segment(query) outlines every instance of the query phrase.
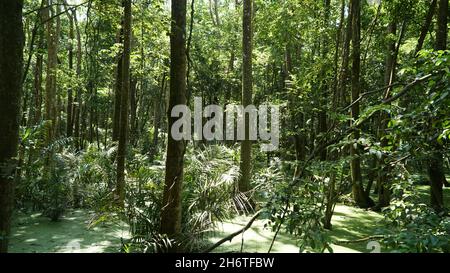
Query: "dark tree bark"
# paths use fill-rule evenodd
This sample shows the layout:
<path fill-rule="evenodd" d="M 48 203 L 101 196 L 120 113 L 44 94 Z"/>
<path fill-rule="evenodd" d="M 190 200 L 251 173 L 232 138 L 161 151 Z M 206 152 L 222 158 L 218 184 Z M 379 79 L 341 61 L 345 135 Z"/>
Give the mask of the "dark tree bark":
<path fill-rule="evenodd" d="M 293 128 L 295 131 L 294 140 L 295 154 L 296 164 L 294 172 L 294 177 L 297 178 L 299 177 L 304 161 L 305 161 L 307 152 L 306 153 L 307 138 L 305 124 L 305 115 L 304 111 L 298 112 L 298 113 L 293 109 L 290 110 L 294 112 L 291 115 L 291 117 L 294 122 Z M 301 58 L 301 54 L 302 53 L 298 52 L 296 61 L 298 62 Z M 288 76 L 292 69 L 289 64 L 288 69 Z M 292 102 L 296 98 L 291 98 Z M 287 54 L 290 55 L 292 54 Z"/>
<path fill-rule="evenodd" d="M 117 202 L 119 206 L 123 207 L 125 198 L 125 163 L 127 144 L 128 122 L 128 104 L 130 89 L 130 64 L 131 42 L 131 23 L 132 19 L 131 8 L 131 0 L 124 0 L 124 36 L 123 53 L 122 76 L 121 108 L 120 117 L 120 122 L 119 143 L 117 155 L 117 179 L 116 190 Z"/>
<path fill-rule="evenodd" d="M 182 207 L 181 200 L 181 196 L 183 176 L 185 145 L 184 140 L 176 141 L 170 133 L 172 125 L 177 121 L 178 117 L 171 117 L 171 110 L 177 105 L 186 105 L 187 100 L 186 95 L 186 74 L 187 68 L 186 45 L 186 0 L 180 0 L 176 1 L 172 1 L 171 18 L 172 17 L 170 43 L 170 56 L 171 60 L 170 69 L 170 85 L 169 106 L 167 110 L 168 122 L 168 139 L 166 159 L 165 185 L 163 197 L 163 208 L 161 212 L 161 221 L 160 232 L 174 238 L 181 233 L 181 211 Z M 178 251 L 177 246 L 170 251 Z"/>
<path fill-rule="evenodd" d="M 245 107 L 252 104 L 252 91 L 253 87 L 252 66 L 252 18 L 253 0 L 243 0 L 243 49 L 242 98 L 242 105 Z M 249 139 L 249 117 L 245 116 L 245 140 L 242 141 L 241 146 L 240 171 L 239 188 L 239 192 L 246 193 L 251 189 L 251 157 L 252 143 Z"/>
<path fill-rule="evenodd" d="M 115 89 L 114 108 L 112 139 L 114 141 L 118 141 L 119 137 L 120 125 L 121 99 L 122 85 L 122 74 L 123 68 L 122 70 L 123 57 L 121 53 L 118 59 L 119 59 L 116 70 L 116 82 Z"/>
<path fill-rule="evenodd" d="M 344 42 L 345 36 L 343 31 L 345 26 L 345 17 L 346 1 L 342 0 L 341 5 L 339 25 L 337 29 L 336 38 L 336 44 L 334 58 L 334 64 L 333 95 L 333 99 L 332 104 L 333 108 L 339 107 L 341 102 L 339 94 L 340 94 L 339 88 L 340 82 L 339 73 L 340 75 L 339 64 L 339 55 L 341 51 L 341 46 Z"/>
<path fill-rule="evenodd" d="M 122 67 L 123 63 L 123 52 L 120 52 L 117 57 L 117 66 L 115 70 L 115 77 L 116 75 L 115 84 L 114 110 L 113 118 L 112 141 L 119 141 L 120 121 L 121 109 L 122 101 L 121 103 L 122 89 L 122 81 L 123 75 L 122 77 L 123 69 Z M 118 32 L 116 40 L 117 40 L 117 43 L 123 43 L 124 27 L 124 20 L 121 21 L 121 26 Z"/>
<path fill-rule="evenodd" d="M 448 0 L 439 0 L 438 3 L 437 21 L 436 42 L 435 49 L 438 50 L 446 50 L 447 48 L 447 42 L 448 30 L 447 26 L 448 18 Z"/>
<path fill-rule="evenodd" d="M 444 184 L 447 184 L 444 171 L 442 145 L 441 146 L 435 138 L 431 143 L 432 148 L 431 155 L 429 159 L 428 171 L 431 187 L 431 205 L 438 213 L 444 209 L 443 188 Z M 438 3 L 437 22 L 436 39 L 435 50 L 447 50 L 447 42 L 448 30 L 447 26 L 448 16 L 448 0 L 439 0 Z"/>
<path fill-rule="evenodd" d="M 353 44 L 352 57 L 352 99 L 351 116 L 353 120 L 358 120 L 360 113 L 360 107 L 359 102 L 353 103 L 359 99 L 361 87 L 360 84 L 360 64 L 361 60 L 360 53 L 360 29 L 361 25 L 360 10 L 360 0 L 351 0 L 352 18 L 352 40 Z M 356 144 L 350 146 L 350 153 L 352 157 L 351 164 L 352 191 L 354 200 L 359 207 L 366 208 L 373 206 L 373 201 L 365 194 L 362 179 L 360 154 L 359 147 L 354 147 L 358 145 Z M 353 138 L 356 142 L 360 137 L 360 131 L 356 128 L 353 133 Z"/>
<path fill-rule="evenodd" d="M 421 31 L 415 51 L 415 56 L 421 50 L 422 50 L 425 39 L 430 28 L 432 22 L 433 16 L 435 13 L 436 8 L 437 4 L 437 0 L 432 0 L 428 11 L 426 16 L 424 25 L 422 26 Z"/>
<path fill-rule="evenodd" d="M 344 107 L 348 105 L 348 100 L 347 89 L 349 81 L 350 76 L 349 75 L 350 51 L 350 47 L 352 36 L 352 11 L 350 5 L 349 12 L 347 20 L 347 24 L 345 28 L 343 49 L 342 56 L 342 63 L 339 78 L 337 100 L 337 104 Z"/>
<path fill-rule="evenodd" d="M 19 138 L 20 107 L 22 90 L 23 58 L 24 37 L 22 26 L 22 15 L 23 1 L 19 0 L 0 1 L 0 128 L 2 128 L 0 135 L 0 253 L 4 253 L 8 251 L 8 245 L 14 196 L 14 180 L 17 162 L 15 158 L 17 154 Z"/>
<path fill-rule="evenodd" d="M 320 109 L 318 116 L 318 130 L 319 134 L 325 134 L 327 131 L 327 107 L 329 98 L 328 94 L 329 88 L 329 83 L 326 77 L 326 67 L 324 66 L 321 73 L 321 92 L 319 101 L 320 101 L 319 109 Z M 322 59 L 325 60 L 327 56 L 329 49 L 327 43 L 328 38 L 325 31 L 321 40 L 322 47 L 321 50 Z M 324 0 L 324 28 L 327 29 L 330 13 L 330 0 Z M 322 149 L 319 155 L 320 160 L 325 161 L 327 158 L 327 149 Z"/>
<path fill-rule="evenodd" d="M 388 159 L 383 155 L 379 163 L 377 183 L 378 201 L 377 208 L 382 208 L 390 205 L 390 190 L 388 186 L 388 179 L 389 167 L 385 161 Z M 395 41 L 387 41 L 386 55 L 385 70 L 384 82 L 385 86 L 389 86 L 393 83 L 394 79 L 396 62 L 396 45 Z M 388 126 L 389 119 L 389 115 L 383 111 L 379 117 L 379 137 L 381 140 L 381 146 L 385 148 L 388 144 L 388 141 L 385 136 L 387 136 L 385 132 Z M 396 22 L 392 21 L 394 22 L 389 23 L 387 31 L 388 36 L 392 35 L 396 36 Z M 388 87 L 385 91 L 384 99 L 391 97 L 391 87 Z"/>

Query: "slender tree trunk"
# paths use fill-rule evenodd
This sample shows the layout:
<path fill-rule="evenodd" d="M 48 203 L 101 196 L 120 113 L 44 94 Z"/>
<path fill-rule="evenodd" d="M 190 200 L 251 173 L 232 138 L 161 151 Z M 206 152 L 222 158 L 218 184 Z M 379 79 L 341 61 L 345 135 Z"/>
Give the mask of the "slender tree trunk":
<path fill-rule="evenodd" d="M 135 145 L 138 136 L 137 135 L 137 105 L 138 101 L 137 96 L 137 79 L 131 79 L 130 94 L 130 144 Z"/>
<path fill-rule="evenodd" d="M 291 105 L 289 105 L 290 112 L 290 118 L 292 122 L 291 126 L 295 133 L 293 137 L 295 151 L 295 155 L 296 163 L 294 171 L 294 178 L 298 177 L 302 168 L 302 164 L 305 160 L 306 156 L 306 133 L 301 131 L 304 130 L 304 112 L 297 112 L 294 104 Z M 285 71 L 286 81 L 290 78 L 292 71 L 293 67 L 292 62 L 293 61 L 290 46 L 288 41 L 287 43 L 285 55 Z M 294 102 L 296 96 L 295 94 L 289 97 L 289 102 Z M 300 59 L 301 54 L 296 54 L 297 60 Z M 286 84 L 286 87 L 289 88 L 289 84 Z"/>
<path fill-rule="evenodd" d="M 416 48 L 415 52 L 415 56 L 421 50 L 422 50 L 425 39 L 430 28 L 432 22 L 433 16 L 435 13 L 436 8 L 437 4 L 437 0 L 432 0 L 428 12 L 426 16 L 424 25 L 422 26 L 420 34 Z"/>
<path fill-rule="evenodd" d="M 94 86 L 93 79 L 88 76 L 88 81 L 86 89 L 87 89 L 88 99 L 87 107 L 89 112 L 88 123 L 89 121 L 89 133 L 88 142 L 93 144 L 94 134 L 95 111 L 94 106 L 95 108 L 95 103 Z"/>
<path fill-rule="evenodd" d="M 30 117 L 30 125 L 35 125 L 39 124 L 41 120 L 42 110 L 42 86 L 43 78 L 42 80 L 43 64 L 43 54 L 40 52 L 43 47 L 43 38 L 42 36 L 43 32 L 39 30 L 38 48 L 36 56 L 36 63 L 34 73 L 34 78 L 33 87 L 34 93 L 33 95 L 34 99 L 34 103 L 32 109 L 32 120 Z"/>
<path fill-rule="evenodd" d="M 113 142 L 114 141 L 118 141 L 119 137 L 120 125 L 121 100 L 122 86 L 122 73 L 123 69 L 122 68 L 123 58 L 122 53 L 119 58 L 118 64 L 116 70 L 116 83 L 115 90 L 114 109 L 112 137 Z"/>
<path fill-rule="evenodd" d="M 76 90 L 76 99 L 75 97 L 76 102 L 73 109 L 74 134 L 77 144 L 77 149 L 81 149 L 81 144 L 80 125 L 80 117 L 81 113 L 82 101 L 81 87 L 77 85 Z M 77 48 L 77 52 L 76 56 L 77 60 L 76 65 L 76 75 L 78 79 L 81 77 L 82 61 L 82 55 L 81 34 L 80 29 L 78 24 L 76 10 L 73 10 L 72 15 L 74 22 L 76 32 Z"/>
<path fill-rule="evenodd" d="M 351 115 L 352 119 L 356 121 L 359 117 L 360 111 L 360 107 L 359 102 L 352 103 L 359 99 L 360 93 L 360 28 L 361 24 L 360 15 L 360 0 L 351 0 L 352 16 L 352 39 L 353 43 L 352 58 L 352 100 Z M 356 127 L 353 133 L 353 139 L 355 140 L 355 144 L 350 146 L 350 153 L 352 157 L 351 162 L 352 191 L 354 200 L 359 207 L 367 208 L 373 205 L 373 201 L 365 194 L 363 184 L 361 169 L 360 151 L 358 147 L 355 148 L 356 142 L 360 137 L 360 132 Z"/>
<path fill-rule="evenodd" d="M 325 65 L 322 69 L 321 78 L 322 84 L 319 109 L 320 109 L 318 116 L 318 130 L 320 134 L 326 134 L 327 130 L 327 106 L 329 98 L 328 95 L 329 87 L 329 83 L 326 77 L 326 69 Z M 330 14 L 330 0 L 324 0 L 324 22 L 323 20 L 325 31 L 328 27 L 328 23 Z M 323 61 L 324 59 L 325 61 L 329 50 L 327 43 L 326 30 L 321 40 L 322 46 L 322 51 L 321 53 Z M 327 149 L 322 149 L 319 155 L 320 160 L 325 161 L 327 158 Z"/>
<path fill-rule="evenodd" d="M 347 20 L 347 24 L 345 30 L 345 37 L 343 46 L 342 61 L 340 72 L 338 88 L 338 105 L 343 106 L 348 106 L 347 89 L 349 81 L 349 75 L 350 49 L 350 45 L 352 37 L 352 15 L 351 4 L 350 4 L 348 17 Z"/>
<path fill-rule="evenodd" d="M 253 0 L 243 0 L 243 41 L 242 39 L 243 47 L 243 67 L 242 90 L 242 103 L 244 107 L 252 104 L 252 91 L 253 87 L 252 66 L 252 25 L 252 18 Z M 249 138 L 249 116 L 245 116 L 245 140 L 242 141 L 241 146 L 240 171 L 239 188 L 239 192 L 246 193 L 251 189 L 251 163 L 252 143 Z"/>
<path fill-rule="evenodd" d="M 130 64 L 131 42 L 131 23 L 132 19 L 131 8 L 131 0 L 124 0 L 124 40 L 122 74 L 122 84 L 121 103 L 120 124 L 119 143 L 117 157 L 117 179 L 116 192 L 118 205 L 122 207 L 124 206 L 125 194 L 125 163 L 127 144 L 128 120 L 128 104 L 130 89 Z"/>
<path fill-rule="evenodd" d="M 389 167 L 386 161 L 388 159 L 383 155 L 379 163 L 377 183 L 378 197 L 378 201 L 377 208 L 379 209 L 390 205 L 390 192 L 388 180 Z M 393 83 L 394 79 L 396 62 L 396 45 L 395 40 L 391 40 L 387 42 L 386 54 L 385 71 L 384 82 L 385 86 L 389 86 Z M 379 139 L 381 139 L 381 146 L 385 148 L 388 144 L 385 131 L 388 127 L 389 115 L 384 111 L 380 113 L 379 120 Z M 388 24 L 387 35 L 389 37 L 395 37 L 396 33 L 397 26 L 395 21 Z M 391 86 L 386 88 L 384 98 L 389 98 L 391 93 Z"/>
<path fill-rule="evenodd" d="M 171 60 L 170 69 L 170 85 L 169 106 L 167 110 L 168 120 L 168 139 L 166 159 L 165 185 L 163 197 L 163 208 L 161 212 L 161 221 L 160 232 L 167 235 L 172 238 L 176 238 L 181 233 L 181 212 L 182 208 L 181 199 L 183 176 L 185 145 L 185 140 L 176 141 L 170 133 L 173 124 L 177 121 L 178 117 L 171 117 L 171 111 L 177 105 L 186 105 L 187 100 L 186 95 L 186 74 L 187 68 L 186 45 L 186 0 L 179 0 L 171 2 L 171 15 L 172 21 L 171 25 L 170 48 L 171 48 L 170 55 Z M 179 251 L 176 246 L 170 251 Z"/>
<path fill-rule="evenodd" d="M 437 24 L 436 38 L 436 42 L 435 49 L 438 50 L 445 50 L 447 49 L 448 27 L 447 29 L 448 15 L 448 0 L 438 0 Z"/>
<path fill-rule="evenodd" d="M 123 75 L 122 77 L 123 70 L 122 66 L 123 62 L 123 52 L 120 52 L 117 58 L 117 66 L 115 70 L 116 82 L 115 87 L 114 110 L 113 122 L 112 135 L 112 141 L 119 141 L 120 121 L 121 109 L 122 81 Z M 122 20 L 120 29 L 119 29 L 117 37 L 117 43 L 123 43 L 124 27 L 124 21 Z"/>
<path fill-rule="evenodd" d="M 214 11 L 216 19 L 216 22 L 219 27 L 221 24 L 219 13 L 219 9 L 218 5 L 219 7 L 218 2 L 220 0 L 214 0 Z"/>
<path fill-rule="evenodd" d="M 303 165 L 299 162 L 304 162 L 306 158 L 306 146 L 307 142 L 305 130 L 304 113 L 300 112 L 295 118 L 295 122 L 297 123 L 299 128 L 297 130 L 301 130 L 304 132 L 296 132 L 295 137 L 294 135 L 295 147 L 295 151 L 296 161 L 297 161 L 294 173 L 294 177 L 297 178 L 300 176 L 300 173 Z"/>
<path fill-rule="evenodd" d="M 22 20 L 22 15 L 23 1 L 19 0 L 0 1 L 0 128 L 2 128 L 0 135 L 0 253 L 6 253 L 8 249 L 11 221 L 14 201 L 15 173 L 17 163 L 15 158 L 17 154 L 19 138 L 20 107 L 22 91 L 23 57 L 24 38 Z"/>
<path fill-rule="evenodd" d="M 341 100 L 340 102 L 339 89 L 339 76 L 340 72 L 339 67 L 339 55 L 341 51 L 341 45 L 344 41 L 343 35 L 343 31 L 345 24 L 345 15 L 346 1 L 342 0 L 341 6 L 339 26 L 338 27 L 336 37 L 336 43 L 334 61 L 334 68 L 333 91 L 333 98 L 332 105 L 335 110 L 337 108 L 336 107 L 340 106 Z"/>
<path fill-rule="evenodd" d="M 55 136 L 56 132 L 57 121 L 56 88 L 56 81 L 57 65 L 58 35 L 54 24 L 54 20 L 50 19 L 53 13 L 51 11 L 52 7 L 50 6 L 45 9 L 44 16 L 44 21 L 46 21 L 47 41 L 47 69 L 46 78 L 45 115 L 45 119 L 51 123 L 48 125 L 47 136 L 47 145 L 51 143 Z M 49 0 L 46 5 L 51 5 L 53 0 Z"/>
<path fill-rule="evenodd" d="M 432 143 L 432 151 L 429 160 L 428 170 L 431 187 L 431 204 L 438 213 L 444 209 L 443 189 L 443 185 L 447 183 L 444 170 L 442 145 L 435 139 Z M 435 50 L 447 50 L 447 42 L 448 30 L 447 26 L 448 16 L 448 0 L 438 0 L 437 24 L 436 39 Z"/>
<path fill-rule="evenodd" d="M 216 19 L 214 14 L 213 7 L 213 3 L 211 3 L 215 0 L 209 0 L 209 11 L 211 19 L 213 23 L 213 25 L 217 25 Z"/>
<path fill-rule="evenodd" d="M 71 85 L 68 89 L 67 108 L 67 114 L 66 133 L 67 137 L 71 137 L 73 134 L 73 111 L 74 107 L 73 98 L 73 89 Z M 69 45 L 69 52 L 68 56 L 69 60 L 69 71 L 72 72 L 73 70 L 73 45 L 72 43 L 74 39 L 74 23 L 73 18 L 72 16 L 68 14 L 69 20 L 70 22 L 69 37 L 71 41 Z"/>
<path fill-rule="evenodd" d="M 64 130 L 61 126 L 61 114 L 64 110 L 62 103 L 61 95 L 58 91 L 57 82 L 57 70 L 59 67 L 60 60 L 58 58 L 59 41 L 61 32 L 61 16 L 57 16 L 56 19 L 55 37 L 54 40 L 56 51 L 55 53 L 56 57 L 56 64 L 55 77 L 53 85 L 55 95 L 56 99 L 55 114 L 55 119 L 56 121 L 54 131 L 54 138 L 58 138 L 62 134 Z M 56 2 L 55 16 L 61 13 L 61 5 L 59 5 L 59 2 Z"/>
<path fill-rule="evenodd" d="M 159 150 L 159 132 L 161 120 L 162 106 L 161 108 L 162 100 L 162 94 L 164 94 L 166 85 L 166 73 L 164 72 L 162 76 L 161 84 L 161 88 L 156 96 L 155 95 L 154 102 L 154 122 L 153 126 L 154 128 L 153 133 L 153 137 L 151 153 L 150 158 L 151 156 L 151 161 L 153 161 L 155 156 L 158 154 Z"/>

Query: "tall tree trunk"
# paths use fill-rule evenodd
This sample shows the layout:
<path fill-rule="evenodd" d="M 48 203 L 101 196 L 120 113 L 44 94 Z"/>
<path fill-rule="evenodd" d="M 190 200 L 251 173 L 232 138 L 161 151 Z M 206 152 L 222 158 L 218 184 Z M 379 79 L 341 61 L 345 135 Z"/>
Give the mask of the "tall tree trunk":
<path fill-rule="evenodd" d="M 340 17 L 339 24 L 338 29 L 337 27 L 336 40 L 335 38 L 336 44 L 334 58 L 334 68 L 333 91 L 333 97 L 332 106 L 335 110 L 337 108 L 336 107 L 340 106 L 339 87 L 339 76 L 340 72 L 339 67 L 339 55 L 341 51 L 341 44 L 343 44 L 345 38 L 343 38 L 343 31 L 345 24 L 345 15 L 346 1 L 342 0 L 341 5 Z"/>
<path fill-rule="evenodd" d="M 318 130 L 319 134 L 326 134 L 327 130 L 327 106 L 329 98 L 328 95 L 329 87 L 329 83 L 326 77 L 326 69 L 328 69 L 324 66 L 322 67 L 321 78 L 320 76 L 322 82 L 321 86 L 322 88 L 319 101 L 320 101 L 319 109 L 320 109 L 318 116 Z M 323 23 L 324 25 L 324 29 L 327 30 L 328 28 L 328 24 L 330 13 L 330 0 L 324 0 L 324 19 Z M 325 31 L 321 38 L 322 50 L 321 54 L 323 60 L 327 60 L 326 59 L 329 49 L 327 43 L 328 38 Z M 319 154 L 320 160 L 325 161 L 327 158 L 327 149 L 322 149 Z"/>
<path fill-rule="evenodd" d="M 171 15 L 172 21 L 171 25 L 170 48 L 170 56 L 171 60 L 170 69 L 170 85 L 169 106 L 167 110 L 168 120 L 168 139 L 166 159 L 165 185 L 163 197 L 163 208 L 161 212 L 161 221 L 160 232 L 174 238 L 181 233 L 181 212 L 182 208 L 181 199 L 183 176 L 185 145 L 185 140 L 176 141 L 170 133 L 173 124 L 177 121 L 177 117 L 171 117 L 171 111 L 177 105 L 186 105 L 187 100 L 186 95 L 186 76 L 187 68 L 186 45 L 186 0 L 180 0 L 171 2 Z M 178 251 L 177 246 L 170 251 Z"/>
<path fill-rule="evenodd" d="M 8 250 L 8 246 L 14 199 L 14 175 L 17 163 L 15 158 L 17 154 L 19 137 L 20 107 L 22 88 L 23 55 L 24 37 L 22 26 L 22 15 L 23 1 L 19 0 L 0 1 L 0 128 L 2 128 L 2 133 L 0 133 L 0 253 L 6 253 Z"/>
<path fill-rule="evenodd" d="M 32 109 L 32 113 L 29 125 L 37 125 L 41 121 L 42 109 L 42 85 L 43 77 L 42 79 L 43 65 L 43 54 L 40 52 L 43 47 L 43 32 L 39 31 L 38 47 L 36 55 L 36 63 L 34 71 L 34 78 L 33 87 L 34 93 L 33 95 L 34 101 Z"/>
<path fill-rule="evenodd" d="M 340 105 L 339 86 L 339 54 L 341 49 L 341 45 L 343 38 L 343 29 L 345 25 L 345 16 L 346 0 L 341 1 L 340 17 L 339 24 L 337 28 L 335 42 L 336 40 L 336 45 L 334 53 L 334 59 L 333 64 L 334 70 L 333 87 L 332 85 L 333 94 L 332 105 L 333 109 Z M 336 183 L 336 174 L 333 170 L 330 175 L 330 180 L 326 190 L 326 197 L 325 212 L 323 221 L 323 225 L 325 229 L 331 230 L 332 226 L 331 222 L 337 200 Z M 337 151 L 331 151 L 328 157 L 328 161 L 329 160 L 335 161 L 339 155 Z M 338 122 L 334 120 L 333 122 Z"/>
<path fill-rule="evenodd" d="M 127 144 L 128 120 L 128 104 L 130 89 L 130 64 L 131 42 L 131 23 L 132 19 L 131 8 L 131 0 L 124 0 L 124 35 L 123 54 L 122 77 L 121 109 L 120 116 L 120 122 L 119 143 L 117 155 L 117 181 L 116 190 L 117 202 L 119 206 L 123 207 L 125 198 L 125 163 Z"/>
<path fill-rule="evenodd" d="M 436 42 L 435 49 L 438 50 L 446 50 L 447 48 L 447 42 L 448 30 L 447 26 L 448 16 L 448 0 L 438 0 L 437 24 L 436 38 Z"/>
<path fill-rule="evenodd" d="M 61 126 L 62 122 L 61 121 L 61 113 L 65 110 L 62 104 L 62 100 L 60 92 L 58 92 L 57 81 L 57 70 L 59 66 L 60 60 L 57 55 L 59 46 L 59 42 L 61 30 L 61 6 L 57 0 L 55 12 L 56 20 L 55 36 L 54 40 L 56 51 L 55 56 L 56 54 L 56 66 L 54 84 L 53 82 L 56 101 L 55 111 L 56 119 L 55 117 L 56 122 L 54 130 L 54 139 L 60 136 L 64 130 Z"/>
<path fill-rule="evenodd" d="M 245 107 L 252 104 L 252 91 L 253 87 L 252 66 L 252 18 L 253 0 L 243 0 L 243 37 L 242 41 L 243 45 L 243 57 L 242 100 L 242 105 Z M 239 192 L 246 193 L 251 189 L 250 181 L 251 183 L 251 157 L 252 143 L 249 138 L 249 117 L 248 114 L 245 118 L 245 140 L 243 140 L 241 144 L 240 161 L 240 169 Z"/>
<path fill-rule="evenodd" d="M 377 183 L 378 196 L 378 200 L 377 209 L 382 208 L 388 206 L 390 203 L 390 190 L 388 184 L 388 179 L 389 167 L 386 161 L 388 159 L 383 155 L 379 163 Z M 388 86 L 385 92 L 384 98 L 389 98 L 391 93 L 391 89 L 390 85 L 392 84 L 394 80 L 396 61 L 396 45 L 395 40 L 390 40 L 387 42 L 386 55 L 385 69 L 384 82 L 385 86 Z M 388 144 L 385 131 L 388 127 L 389 115 L 384 111 L 380 113 L 379 120 L 379 139 L 381 139 L 381 146 L 385 148 Z M 387 31 L 387 37 L 391 39 L 395 37 L 397 28 L 395 20 L 394 22 L 389 23 Z"/>
<path fill-rule="evenodd" d="M 81 149 L 81 144 L 80 125 L 80 117 L 81 113 L 82 101 L 81 87 L 77 85 L 76 92 L 76 99 L 75 97 L 76 102 L 73 110 L 74 134 L 77 144 L 77 149 Z M 72 14 L 72 18 L 73 18 L 76 31 L 77 48 L 77 52 L 76 56 L 77 60 L 76 65 L 76 75 L 78 79 L 81 77 L 82 61 L 82 53 L 81 34 L 80 29 L 78 24 L 76 10 L 73 10 Z"/>
<path fill-rule="evenodd" d="M 119 141 L 120 122 L 121 108 L 122 80 L 123 76 L 122 75 L 123 70 L 122 66 L 123 62 L 123 52 L 120 52 L 117 57 L 117 66 L 115 70 L 115 77 L 116 75 L 115 84 L 114 110 L 113 118 L 112 141 Z M 118 32 L 116 40 L 117 43 L 123 43 L 124 27 L 124 20 L 121 21 L 121 26 Z"/>
<path fill-rule="evenodd" d="M 47 1 L 48 8 L 45 8 L 44 17 L 44 21 L 46 21 L 47 45 L 47 62 L 46 83 L 45 92 L 46 90 L 45 103 L 45 120 L 49 121 L 47 132 L 47 145 L 49 145 L 54 138 L 55 134 L 56 134 L 57 118 L 56 91 L 56 82 L 57 64 L 58 36 L 57 31 L 54 24 L 54 20 L 50 18 L 53 14 L 51 5 L 53 4 L 52 0 Z"/>
<path fill-rule="evenodd" d="M 421 31 L 415 51 L 415 56 L 421 50 L 422 50 L 425 39 L 430 28 L 432 22 L 433 16 L 435 13 L 436 8 L 437 4 L 437 0 L 432 0 L 428 11 L 426 16 L 424 25 L 422 26 Z"/>
<path fill-rule="evenodd" d="M 219 27 L 221 24 L 219 13 L 219 9 L 218 5 L 219 7 L 218 2 L 220 0 L 214 0 L 214 13 L 216 18 L 216 22 Z"/>
<path fill-rule="evenodd" d="M 443 189 L 443 185 L 447 183 L 444 170 L 442 144 L 441 146 L 435 138 L 431 143 L 432 151 L 429 159 L 428 170 L 431 187 L 431 204 L 438 213 L 444 209 Z M 435 50 L 447 50 L 447 42 L 448 30 L 447 26 L 448 14 L 448 0 L 439 0 L 438 3 L 437 22 L 436 39 Z"/>
<path fill-rule="evenodd" d="M 88 121 L 89 123 L 89 136 L 88 141 L 89 143 L 93 143 L 94 135 L 95 111 L 95 103 L 94 86 L 93 79 L 88 76 L 88 81 L 86 89 L 87 89 L 88 101 L 87 106 L 89 113 Z"/>
<path fill-rule="evenodd" d="M 291 118 L 294 123 L 293 128 L 295 132 L 294 139 L 295 154 L 296 164 L 294 172 L 294 178 L 298 178 L 304 162 L 306 158 L 306 143 L 307 145 L 305 122 L 305 115 L 303 111 L 296 112 L 295 109 L 291 109 L 292 113 L 291 114 Z M 292 69 L 291 64 L 287 65 L 287 71 L 289 77 Z M 295 101 L 295 95 L 289 99 L 292 101 Z M 287 50 L 287 56 L 291 55 L 289 50 Z M 298 54 L 296 58 L 300 58 L 300 54 Z M 290 56 L 287 60 L 291 60 Z M 295 107 L 294 104 L 291 108 Z"/>
<path fill-rule="evenodd" d="M 73 98 L 73 89 L 71 85 L 68 89 L 67 108 L 66 136 L 70 138 L 73 134 L 73 111 L 74 107 Z M 73 51 L 74 29 L 74 20 L 72 16 L 68 14 L 68 16 L 70 23 L 69 35 L 70 41 L 69 48 L 69 52 L 68 56 L 69 60 L 69 70 L 72 74 L 73 70 Z"/>
<path fill-rule="evenodd" d="M 210 15 L 213 25 L 217 25 L 216 19 L 214 14 L 213 7 L 213 1 L 215 0 L 209 0 L 209 11 Z"/>
<path fill-rule="evenodd" d="M 350 46 L 351 41 L 352 37 L 352 15 L 351 4 L 350 2 L 349 12 L 347 20 L 347 24 L 345 30 L 344 36 L 345 36 L 344 40 L 342 56 L 342 63 L 340 71 L 338 89 L 337 101 L 339 106 L 344 106 L 344 107 L 348 105 L 347 90 L 349 79 Z"/>
<path fill-rule="evenodd" d="M 153 134 L 153 138 L 151 152 L 150 156 L 151 160 L 152 162 L 157 154 L 158 154 L 159 150 L 158 146 L 159 144 L 159 132 L 161 120 L 162 106 L 161 107 L 162 101 L 162 97 L 165 91 L 166 85 L 166 72 L 164 72 L 162 76 L 161 84 L 161 88 L 157 94 L 154 99 L 154 118 L 153 123 L 154 121 L 153 128 L 154 126 Z"/>
<path fill-rule="evenodd" d="M 360 0 L 351 0 L 352 18 L 352 39 L 353 43 L 352 58 L 352 96 L 351 118 L 355 121 L 359 118 L 360 110 L 359 102 L 355 102 L 359 99 L 360 93 L 360 28 L 361 24 L 360 15 Z M 359 207 L 366 208 L 373 205 L 373 201 L 365 194 L 363 184 L 361 169 L 361 164 L 359 146 L 358 148 L 356 142 L 360 137 L 360 131 L 355 127 L 353 134 L 353 139 L 355 140 L 355 144 L 351 145 L 350 152 L 352 157 L 351 162 L 352 191 L 354 200 Z"/>
<path fill-rule="evenodd" d="M 122 73 L 123 69 L 122 68 L 123 58 L 122 54 L 120 54 L 118 64 L 116 70 L 116 84 L 115 89 L 114 108 L 112 139 L 114 141 L 118 141 L 119 138 L 120 124 L 121 100 L 122 86 Z"/>
<path fill-rule="evenodd" d="M 130 99 L 130 141 L 131 145 L 135 145 L 138 136 L 137 133 L 137 106 L 138 102 L 137 93 L 137 79 L 131 79 L 130 88 L 130 95 L 129 93 Z"/>

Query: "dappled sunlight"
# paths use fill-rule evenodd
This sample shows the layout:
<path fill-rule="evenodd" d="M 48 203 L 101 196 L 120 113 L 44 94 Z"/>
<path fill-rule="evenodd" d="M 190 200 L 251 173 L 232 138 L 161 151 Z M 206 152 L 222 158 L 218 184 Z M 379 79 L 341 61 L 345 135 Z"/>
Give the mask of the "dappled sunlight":
<path fill-rule="evenodd" d="M 354 240 L 369 236 L 376 234 L 376 229 L 383 216 L 375 212 L 342 205 L 337 205 L 332 220 L 333 229 L 326 234 L 333 241 L 350 240 Z M 242 236 L 237 236 L 230 242 L 226 242 L 214 252 L 240 252 L 243 239 L 243 244 L 242 251 L 251 253 L 255 252 L 262 253 L 267 253 L 274 235 L 274 232 L 264 226 L 265 221 L 261 220 L 257 220 Z M 231 233 L 240 229 L 246 225 L 249 217 L 238 216 L 231 221 L 219 224 L 219 229 L 208 239 L 212 243 L 217 241 Z M 296 243 L 297 241 L 294 236 L 285 233 L 281 231 L 272 249 L 271 253 L 299 253 L 299 248 Z M 334 253 L 346 253 L 369 252 L 366 243 L 357 243 L 344 246 L 331 244 Z"/>
<path fill-rule="evenodd" d="M 91 217 L 91 213 L 80 210 L 69 211 L 57 222 L 52 222 L 46 217 L 41 216 L 38 214 L 29 215 L 20 213 L 16 216 L 12 232 L 12 239 L 10 243 L 10 252 L 41 253 L 63 252 L 88 253 L 119 252 L 121 245 L 121 238 L 125 239 L 129 238 L 128 226 L 124 223 L 107 222 L 90 229 L 86 228 Z"/>
<path fill-rule="evenodd" d="M 362 253 L 389 252 L 412 253 L 450 253 L 450 54 L 448 36 L 448 0 L 324 0 L 229 0 L 126 0 L 116 1 L 86 0 L 7 0 L 0 5 L 0 226 L 0 253 L 307 253 L 311 252 Z"/>

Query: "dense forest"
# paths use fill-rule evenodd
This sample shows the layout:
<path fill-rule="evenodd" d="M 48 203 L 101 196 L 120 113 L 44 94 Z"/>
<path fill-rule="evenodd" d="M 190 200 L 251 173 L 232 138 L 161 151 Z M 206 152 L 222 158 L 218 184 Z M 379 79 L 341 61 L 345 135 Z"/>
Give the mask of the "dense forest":
<path fill-rule="evenodd" d="M 222 252 L 450 252 L 450 53 L 448 49 L 448 0 L 61 0 L 1 0 L 0 5 L 0 252 L 114 252 L 131 253 L 192 252 L 197 253 Z"/>

